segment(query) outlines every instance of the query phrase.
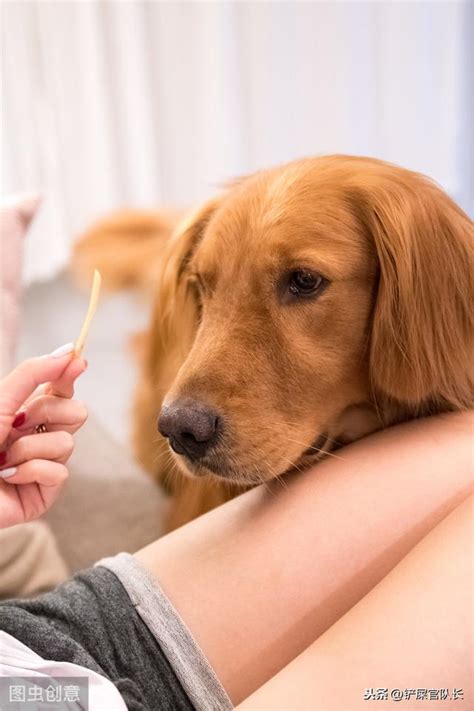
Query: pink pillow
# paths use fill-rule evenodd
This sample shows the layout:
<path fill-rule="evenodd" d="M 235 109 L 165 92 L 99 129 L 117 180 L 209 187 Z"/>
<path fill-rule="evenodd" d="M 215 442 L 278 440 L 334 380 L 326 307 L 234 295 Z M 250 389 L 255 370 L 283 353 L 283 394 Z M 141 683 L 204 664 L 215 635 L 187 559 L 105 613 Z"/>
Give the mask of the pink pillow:
<path fill-rule="evenodd" d="M 0 205 L 0 377 L 6 373 L 12 366 L 17 335 L 21 281 L 23 238 L 37 210 L 40 200 L 39 195 L 17 195 L 1 200 Z"/>

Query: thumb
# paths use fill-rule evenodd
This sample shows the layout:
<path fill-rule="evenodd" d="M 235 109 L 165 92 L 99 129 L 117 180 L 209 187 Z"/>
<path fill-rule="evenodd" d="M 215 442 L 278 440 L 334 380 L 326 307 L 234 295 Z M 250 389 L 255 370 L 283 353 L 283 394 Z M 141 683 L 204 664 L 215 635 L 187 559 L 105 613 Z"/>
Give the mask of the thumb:
<path fill-rule="evenodd" d="M 66 398 L 72 398 L 74 394 L 74 384 L 76 380 L 87 368 L 87 361 L 81 358 L 75 358 L 67 364 L 65 369 L 57 379 L 50 382 L 46 389 L 46 393 L 54 396 Z"/>

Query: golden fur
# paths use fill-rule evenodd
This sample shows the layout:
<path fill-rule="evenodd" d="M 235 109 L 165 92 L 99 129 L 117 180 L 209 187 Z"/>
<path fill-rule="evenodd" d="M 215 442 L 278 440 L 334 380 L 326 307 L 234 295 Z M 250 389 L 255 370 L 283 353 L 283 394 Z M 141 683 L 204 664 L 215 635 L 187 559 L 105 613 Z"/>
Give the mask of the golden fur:
<path fill-rule="evenodd" d="M 142 339 L 142 365 L 134 412 L 134 442 L 139 459 L 174 495 L 170 526 L 176 526 L 225 500 L 244 487 L 308 466 L 338 445 L 393 423 L 434 413 L 472 407 L 472 221 L 436 184 L 421 175 L 371 158 L 332 156 L 297 161 L 241 179 L 186 219 L 169 237 L 154 226 L 162 219 L 155 214 L 146 218 L 147 260 L 133 260 L 140 239 L 133 220 L 119 219 L 122 228 L 111 233 L 105 222 L 78 245 L 82 264 L 98 265 L 109 284 L 157 281 L 151 326 Z M 201 400 L 223 415 L 226 430 L 216 450 L 199 466 L 169 453 L 167 443 L 157 434 L 156 423 L 162 401 L 184 396 Z M 301 299 L 288 296 L 286 275 L 302 267 L 324 276 L 327 286 L 318 297 Z M 112 242 L 128 264 L 126 280 L 107 255 Z"/>
<path fill-rule="evenodd" d="M 153 292 L 160 273 L 160 264 L 159 255 L 182 213 L 176 210 L 147 211 L 141 210 L 122 210 L 101 220 L 88 230 L 74 246 L 73 268 L 76 278 L 82 282 L 89 283 L 91 276 L 91 259 L 96 267 L 105 277 L 105 286 L 110 290 L 117 290 L 129 288 L 137 288 L 144 292 Z"/>

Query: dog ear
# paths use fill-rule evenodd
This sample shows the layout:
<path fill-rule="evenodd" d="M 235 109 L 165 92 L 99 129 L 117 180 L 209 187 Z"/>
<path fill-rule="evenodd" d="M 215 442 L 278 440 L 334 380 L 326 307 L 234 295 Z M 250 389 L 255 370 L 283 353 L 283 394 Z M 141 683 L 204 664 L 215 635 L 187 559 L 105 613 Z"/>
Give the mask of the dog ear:
<path fill-rule="evenodd" d="M 136 442 L 143 437 L 141 426 L 153 427 L 154 435 L 151 441 L 156 442 L 156 417 L 161 406 L 161 402 L 190 350 L 198 322 L 199 310 L 196 295 L 184 276 L 186 266 L 203 233 L 206 225 L 219 203 L 219 198 L 205 204 L 182 221 L 166 244 L 160 262 L 160 271 L 156 282 L 151 319 L 148 327 L 142 336 L 141 365 L 142 396 L 135 409 Z"/>
<path fill-rule="evenodd" d="M 160 267 L 160 275 L 158 280 L 154 311 L 150 328 L 152 334 L 159 334 L 161 341 L 159 345 L 160 351 L 164 348 L 170 351 L 177 352 L 182 356 L 186 356 L 193 338 L 197 322 L 198 308 L 196 293 L 184 277 L 186 267 L 210 219 L 220 203 L 220 197 L 207 202 L 181 222 L 167 244 Z M 150 353 L 151 360 L 150 366 L 155 368 L 157 361 L 157 353 Z"/>
<path fill-rule="evenodd" d="M 376 183 L 363 189 L 363 218 L 374 244 L 380 267 L 378 290 L 374 309 L 370 353 L 370 371 L 374 390 L 409 406 L 415 412 L 434 411 L 473 407 L 472 368 L 472 271 L 473 223 L 463 211 L 438 187 L 422 175 L 405 171 L 396 172 L 393 167 L 387 175 L 379 176 Z"/>
<path fill-rule="evenodd" d="M 167 444 L 161 436 L 157 437 L 156 420 L 163 400 L 192 345 L 199 317 L 196 296 L 185 278 L 185 268 L 208 222 L 219 203 L 218 199 L 206 204 L 182 222 L 168 241 L 160 266 L 160 272 L 156 287 L 153 310 L 149 327 L 142 336 L 140 377 L 134 404 L 134 445 L 138 458 L 146 469 L 165 484 L 167 489 L 174 492 L 182 475 L 169 457 Z"/>

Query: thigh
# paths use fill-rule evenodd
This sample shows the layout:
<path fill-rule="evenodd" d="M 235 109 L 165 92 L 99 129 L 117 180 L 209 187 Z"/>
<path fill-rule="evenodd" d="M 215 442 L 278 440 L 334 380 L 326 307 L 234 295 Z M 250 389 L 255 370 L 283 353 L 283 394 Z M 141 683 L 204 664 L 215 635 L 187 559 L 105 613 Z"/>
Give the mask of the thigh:
<path fill-rule="evenodd" d="M 334 710 L 385 708 L 394 704 L 405 710 L 432 708 L 454 709 L 472 708 L 472 650 L 473 634 L 472 621 L 473 597 L 472 576 L 473 554 L 473 498 L 470 497 L 433 530 L 393 569 L 389 575 L 319 639 L 277 675 L 240 705 L 239 710 L 273 711 Z M 390 698 L 392 690 L 427 690 L 428 699 L 421 701 L 411 697 L 401 702 Z M 388 688 L 388 701 L 364 700 L 364 690 Z M 448 689 L 448 698 L 443 701 L 429 698 L 429 689 Z M 462 689 L 462 700 L 453 698 L 453 689 Z"/>
<path fill-rule="evenodd" d="M 305 473 L 287 479 L 284 487 L 278 482 L 252 490 L 138 552 L 137 557 L 161 585 L 199 643 L 234 703 L 241 701 L 291 661 L 377 584 L 429 530 L 468 496 L 472 483 L 471 446 L 471 420 L 468 412 L 411 423 L 387 430 L 350 446 Z"/>

